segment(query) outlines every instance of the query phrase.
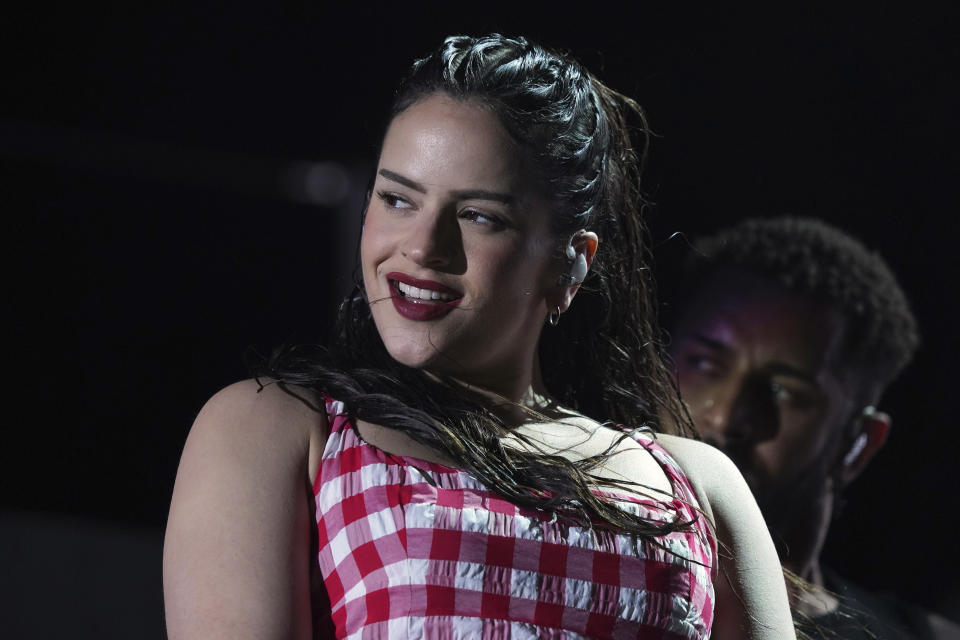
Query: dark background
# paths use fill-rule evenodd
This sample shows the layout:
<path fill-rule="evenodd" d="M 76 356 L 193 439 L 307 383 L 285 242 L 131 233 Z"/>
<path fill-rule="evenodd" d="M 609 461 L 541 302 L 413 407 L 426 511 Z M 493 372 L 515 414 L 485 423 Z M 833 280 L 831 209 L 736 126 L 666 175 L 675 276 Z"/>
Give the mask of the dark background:
<path fill-rule="evenodd" d="M 72 601 L 73 631 L 105 637 L 159 637 L 159 542 L 180 450 L 192 419 L 207 396 L 245 374 L 244 352 L 321 334 L 350 276 L 358 205 L 392 91 L 410 61 L 451 33 L 505 32 L 568 49 L 606 81 L 644 104 L 656 133 L 646 187 L 658 205 L 649 219 L 661 265 L 684 249 L 674 232 L 695 236 L 749 216 L 792 213 L 818 216 L 855 234 L 887 257 L 916 307 L 925 341 L 913 365 L 891 389 L 882 407 L 895 416 L 888 447 L 849 492 L 849 506 L 832 531 L 826 557 L 842 574 L 949 614 L 959 556 L 955 540 L 957 432 L 954 418 L 957 296 L 956 228 L 958 20 L 945 10 L 899 4 L 862 8 L 778 6 L 763 13 L 725 8 L 664 7 L 599 3 L 465 7 L 439 4 L 223 3 L 201 0 L 188 3 L 43 6 L 6 14 L 0 53 L 0 164 L 2 168 L 7 354 L 0 547 L 4 564 L 21 568 L 3 579 L 9 628 L 27 628 L 41 637 L 53 624 L 42 607 Z M 137 633 L 113 631 L 129 621 Z"/>

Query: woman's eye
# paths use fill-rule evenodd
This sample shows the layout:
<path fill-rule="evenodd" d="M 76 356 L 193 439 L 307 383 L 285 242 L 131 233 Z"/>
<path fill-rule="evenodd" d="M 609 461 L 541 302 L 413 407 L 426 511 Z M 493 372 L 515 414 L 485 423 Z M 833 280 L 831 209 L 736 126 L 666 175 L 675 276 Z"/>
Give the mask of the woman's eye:
<path fill-rule="evenodd" d="M 400 196 L 389 192 L 378 192 L 378 197 L 384 204 L 387 208 L 394 209 L 407 209 L 412 208 L 412 204 Z"/>
<path fill-rule="evenodd" d="M 461 212 L 460 217 L 476 224 L 484 225 L 488 225 L 494 229 L 501 229 L 505 227 L 505 223 L 501 219 L 476 210 L 468 209 Z"/>

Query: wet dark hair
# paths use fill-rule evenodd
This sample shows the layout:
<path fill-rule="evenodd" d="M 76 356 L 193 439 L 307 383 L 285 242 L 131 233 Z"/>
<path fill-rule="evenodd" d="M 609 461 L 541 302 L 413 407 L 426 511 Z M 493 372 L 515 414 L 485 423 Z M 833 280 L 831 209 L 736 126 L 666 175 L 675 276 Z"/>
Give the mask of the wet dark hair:
<path fill-rule="evenodd" d="M 894 275 L 882 257 L 842 230 L 814 218 L 784 216 L 748 219 L 715 235 L 698 239 L 686 267 L 688 292 L 699 287 L 706 278 L 723 268 L 735 268 L 775 281 L 786 289 L 839 310 L 845 318 L 844 351 L 847 361 L 869 387 L 884 387 L 894 380 L 913 357 L 919 343 L 917 322 L 907 298 Z"/>
<path fill-rule="evenodd" d="M 390 118 L 431 95 L 442 94 L 490 108 L 516 143 L 554 201 L 558 277 L 564 272 L 564 248 L 577 229 L 595 230 L 602 245 L 576 300 L 557 327 L 547 327 L 541 339 L 539 354 L 546 387 L 560 403 L 600 420 L 676 433 L 693 430 L 662 357 L 662 344 L 653 314 L 654 287 L 649 269 L 640 182 L 641 162 L 647 142 L 644 114 L 634 101 L 608 88 L 572 58 L 527 41 L 494 34 L 479 38 L 452 36 L 429 56 L 416 61 L 396 96 Z M 258 373 L 289 385 L 309 386 L 343 402 L 349 416 L 403 431 L 413 439 L 444 454 L 491 489 L 519 505 L 544 510 L 589 525 L 596 523 L 653 537 L 690 524 L 649 519 L 624 512 L 592 492 L 602 483 L 592 472 L 606 456 L 572 462 L 560 456 L 507 448 L 501 443 L 512 427 L 488 408 L 488 404 L 452 379 L 436 378 L 396 362 L 389 355 L 376 331 L 362 285 L 358 280 L 356 291 L 342 303 L 333 337 L 326 346 L 302 346 L 279 350 Z"/>

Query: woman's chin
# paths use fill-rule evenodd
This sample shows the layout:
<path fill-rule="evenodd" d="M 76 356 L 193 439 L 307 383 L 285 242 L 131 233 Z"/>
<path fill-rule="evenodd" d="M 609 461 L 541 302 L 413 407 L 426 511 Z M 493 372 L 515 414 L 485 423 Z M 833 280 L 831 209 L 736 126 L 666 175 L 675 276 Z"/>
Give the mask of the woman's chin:
<path fill-rule="evenodd" d="M 400 364 L 410 368 L 419 369 L 433 369 L 443 357 L 434 346 L 428 345 L 427 346 L 406 344 L 392 345 L 388 343 L 385 345 L 390 356 Z"/>

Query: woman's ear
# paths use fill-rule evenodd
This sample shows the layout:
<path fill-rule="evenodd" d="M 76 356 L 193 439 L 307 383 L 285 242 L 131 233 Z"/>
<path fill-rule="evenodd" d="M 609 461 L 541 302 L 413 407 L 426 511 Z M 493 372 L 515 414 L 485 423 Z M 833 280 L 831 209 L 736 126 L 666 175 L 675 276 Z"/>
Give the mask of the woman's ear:
<path fill-rule="evenodd" d="M 598 236 L 593 232 L 582 230 L 573 235 L 565 251 L 569 270 L 561 279 L 561 290 L 557 306 L 562 313 L 568 309 L 575 295 L 588 273 L 597 251 L 599 242 Z"/>
<path fill-rule="evenodd" d="M 864 470 L 871 459 L 883 445 L 889 433 L 893 421 L 888 414 L 877 411 L 872 407 L 867 407 L 857 419 L 857 434 L 853 441 L 840 462 L 839 477 L 841 486 L 845 486 L 851 482 Z"/>

